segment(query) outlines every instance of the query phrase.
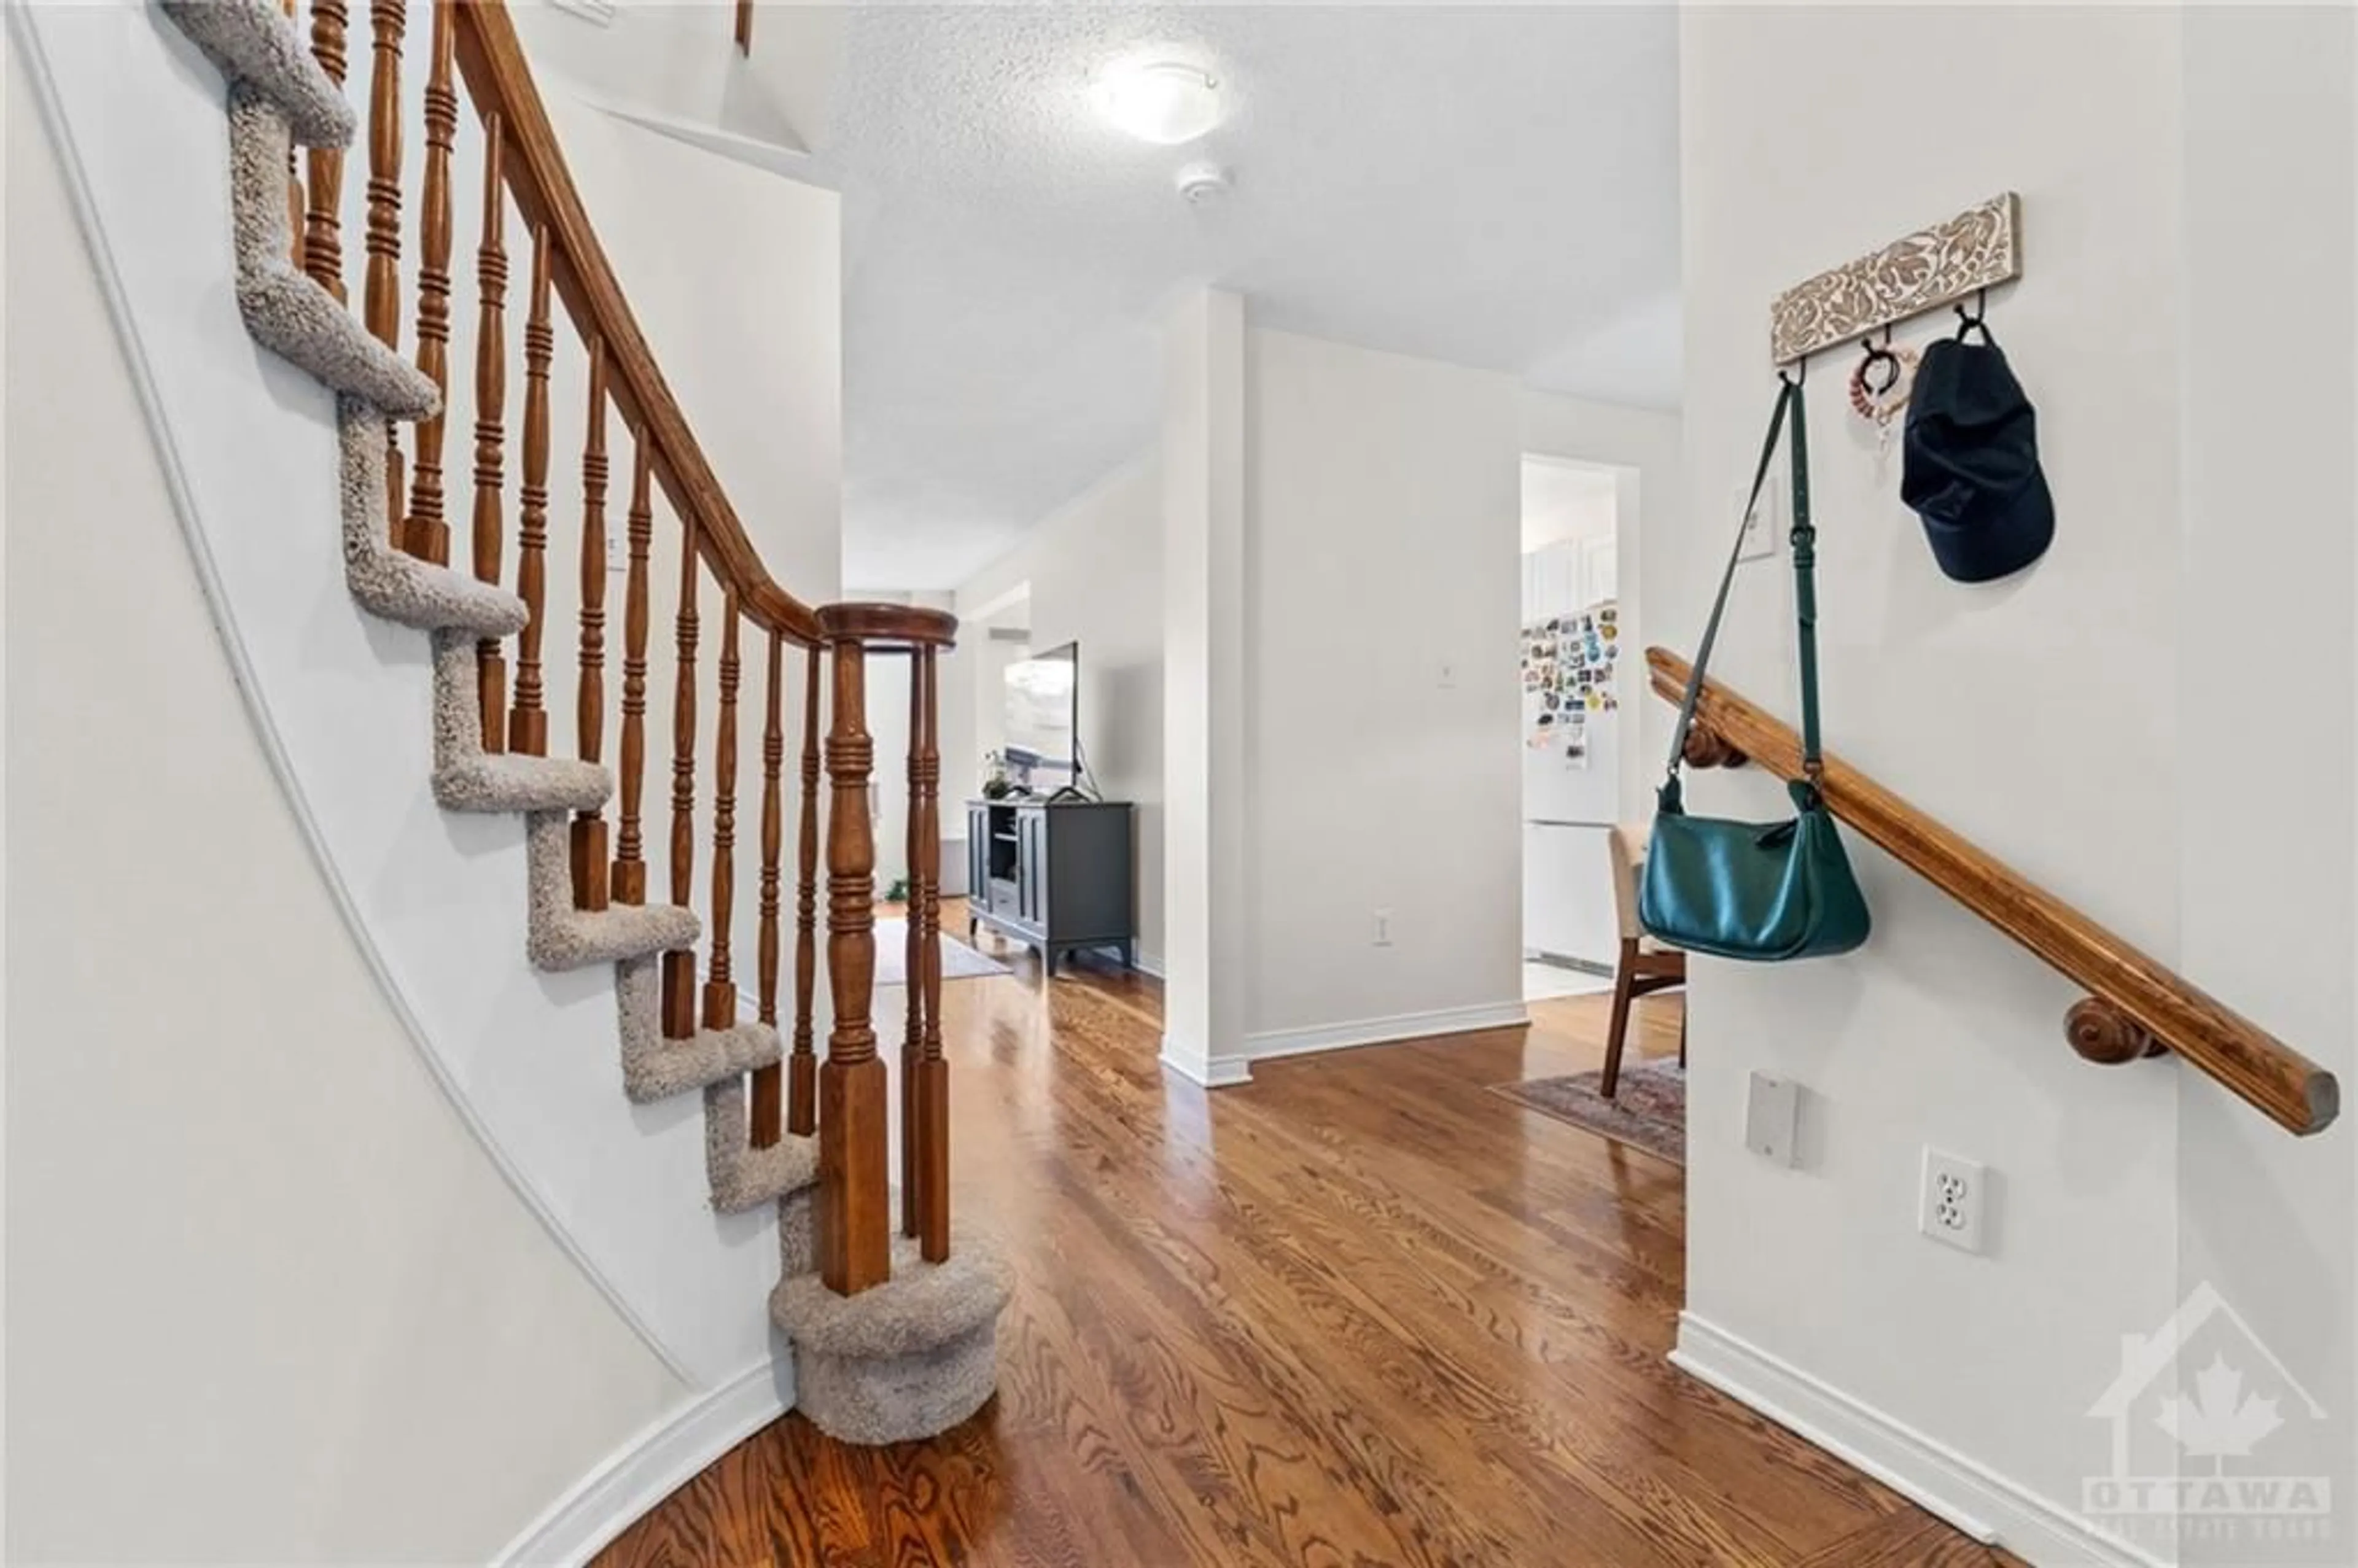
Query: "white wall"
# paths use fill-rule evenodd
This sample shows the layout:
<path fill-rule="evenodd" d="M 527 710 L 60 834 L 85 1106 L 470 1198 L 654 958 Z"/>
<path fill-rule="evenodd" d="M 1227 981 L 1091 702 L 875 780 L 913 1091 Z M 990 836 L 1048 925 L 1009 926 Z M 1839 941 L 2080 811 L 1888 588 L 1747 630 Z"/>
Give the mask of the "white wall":
<path fill-rule="evenodd" d="M 1414 1034 L 1468 1012 L 1520 1010 L 1520 770 L 1517 745 L 1520 390 L 1512 378 L 1257 329 L 1247 331 L 1244 359 L 1249 836 L 1249 1052 L 1293 1048 L 1314 1033 L 1367 1026 Z M 1376 911 L 1390 910 L 1391 945 L 1374 945 Z"/>
<path fill-rule="evenodd" d="M 2264 70 L 2229 63 L 2211 32 L 2244 24 L 2158 8 L 1688 11 L 1682 34 L 1689 495 L 1731 498 L 1770 404 L 1765 312 L 1780 288 L 2004 189 L 2023 194 L 2028 276 L 1992 301 L 1990 321 L 2028 386 L 2061 521 L 2051 553 L 2004 583 L 1967 588 L 1937 572 L 1869 433 L 1842 404 L 1843 352 L 1811 368 L 1828 746 L 2195 981 L 2347 1062 L 2350 846 L 2348 16 L 2309 24 L 2342 46 L 2289 104 L 2252 112 L 2308 59 L 2288 21 Z M 2210 1258 L 2294 1350 L 2348 1330 L 2348 1130 L 2296 1147 L 2196 1073 L 2167 1063 L 2104 1069 L 2078 1062 L 2059 1037 L 2073 989 L 1920 881 L 1852 839 L 1877 934 L 1858 955 L 1773 969 L 1702 962 L 1692 983 L 1689 1316 L 1681 1346 L 1743 1380 L 1767 1365 L 1727 1351 L 1730 1336 L 1946 1453 L 1925 1460 L 1942 1501 L 1992 1519 L 2035 1561 L 2076 1561 L 2079 1483 L 2108 1462 L 2104 1428 L 2083 1414 L 2117 1369 L 2121 1336 L 2152 1331 L 2178 1302 L 2204 1204 Z M 1794 711 L 1789 557 L 1744 567 L 1714 674 L 1784 714 Z M 1691 646 L 1732 522 L 1708 504 L 1647 532 L 1641 608 L 1653 640 Z M 1898 81 L 1970 59 L 1976 98 L 2007 107 L 1954 135 L 1865 136 L 1834 79 Z M 1997 1216 L 1990 1257 L 1949 1252 L 1913 1235 L 1920 1151 L 1928 1142 L 1989 1164 Z M 1774 1170 L 1744 1153 L 1738 1124 L 1746 1074 L 1758 1068 L 1808 1086 L 1803 1167 Z M 2254 337 L 2257 300 L 2290 301 L 2308 366 L 2269 394 L 2287 425 L 2234 394 L 2268 362 Z M 1711 813 L 1785 810 L 1768 782 L 1739 773 L 1698 779 L 1691 802 Z M 2295 960 L 2268 940 L 2308 923 Z M 2252 694 L 2298 667 L 2298 692 Z M 2223 612 L 2239 628 L 2230 650 L 2212 633 Z M 2330 1365 L 2347 1401 L 2347 1343 Z M 2337 150 L 2300 174 L 2319 135 Z M 1901 330 L 1920 343 L 1948 318 Z M 2326 199 L 2310 219 L 2291 193 Z"/>
<path fill-rule="evenodd" d="M 2237 633 L 2232 660 L 2205 634 L 2181 640 L 2177 665 L 2186 724 L 2178 841 L 2184 969 L 2342 1076 L 2346 1098 L 2358 1065 L 2353 816 L 2358 782 L 2358 650 L 2352 636 L 2358 484 L 2350 435 L 2358 426 L 2358 31 L 2348 9 L 2191 9 L 2185 18 L 2186 415 L 2179 466 L 2188 507 L 2180 567 L 2183 601 L 2208 623 L 2214 606 L 2234 606 Z M 2189 1081 L 2180 1098 L 2180 1288 L 2212 1282 L 2328 1411 L 2328 1422 L 2309 1429 L 2298 1400 L 2283 1400 L 2288 1426 L 2254 1452 L 2274 1470 L 2332 1477 L 2339 1540 L 2284 1551 L 2283 1562 L 2348 1559 L 2352 1500 L 2358 1493 L 2358 1373 L 2353 1373 L 2353 1244 L 2358 1244 L 2358 1145 L 2347 1119 L 2320 1137 L 2295 1141 L 2207 1084 Z M 2300 355 L 2285 362 L 2253 328 L 2254 301 L 2297 301 Z M 2184 1562 L 2236 1565 L 2256 1557 L 2249 1534 L 2190 1541 Z M 2255 400 L 2236 389 L 2265 384 L 2270 395 Z"/>
<path fill-rule="evenodd" d="M 1249 1073 L 1246 1056 L 1250 902 L 1247 856 L 1251 813 L 1247 685 L 1252 631 L 1247 591 L 1247 425 L 1244 310 L 1241 296 L 1206 288 L 1177 303 L 1166 323 L 1161 452 L 1164 653 L 1164 899 L 1165 1027 L 1161 1060 L 1181 1075 L 1205 1084 L 1241 1082 Z"/>
<path fill-rule="evenodd" d="M 1141 964 L 1160 971 L 1163 954 L 1163 624 L 1161 573 L 1162 490 L 1159 454 L 1149 452 L 1122 466 L 1036 525 L 1019 546 L 959 587 L 956 599 L 962 615 L 999 602 L 1024 588 L 1033 650 L 1036 652 L 1077 640 L 1080 646 L 1079 733 L 1096 784 L 1106 799 L 1135 803 L 1135 876 Z M 976 691 L 977 709 L 997 710 L 1001 692 L 996 682 Z M 979 784 L 975 764 L 954 775 L 946 762 L 946 775 Z M 984 656 L 976 666 L 979 675 L 994 662 Z"/>
<path fill-rule="evenodd" d="M 7 546 L 17 566 L 6 608 L 10 782 L 7 1220 L 10 1325 L 7 1557 L 21 1562 L 481 1562 L 569 1482 L 687 1394 L 519 1200 L 436 1085 L 344 926 L 256 738 L 211 623 L 132 383 L 26 81 L 7 81 Z"/>
<path fill-rule="evenodd" d="M 737 164 L 611 117 L 560 92 L 546 92 L 549 114 L 590 216 L 665 376 L 751 538 L 780 585 L 809 603 L 824 602 L 841 581 L 841 481 L 840 199 L 835 192 Z"/>

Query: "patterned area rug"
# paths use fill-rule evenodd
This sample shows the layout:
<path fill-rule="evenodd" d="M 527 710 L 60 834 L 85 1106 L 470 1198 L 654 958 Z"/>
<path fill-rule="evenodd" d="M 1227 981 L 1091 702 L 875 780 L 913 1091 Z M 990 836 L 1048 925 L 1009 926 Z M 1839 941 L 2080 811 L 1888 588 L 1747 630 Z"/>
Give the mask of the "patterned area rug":
<path fill-rule="evenodd" d="M 1524 1106 L 1682 1166 L 1685 1140 L 1684 1119 L 1685 1075 L 1673 1056 L 1637 1063 L 1625 1063 L 1614 1100 L 1606 1100 L 1596 1092 L 1602 1073 L 1592 1072 L 1494 1086 L 1492 1091 Z"/>
<path fill-rule="evenodd" d="M 880 916 L 875 923 L 876 967 L 874 983 L 880 986 L 905 984 L 907 929 L 903 916 Z M 1011 973 L 1009 967 L 944 931 L 939 934 L 942 974 L 944 980 Z"/>

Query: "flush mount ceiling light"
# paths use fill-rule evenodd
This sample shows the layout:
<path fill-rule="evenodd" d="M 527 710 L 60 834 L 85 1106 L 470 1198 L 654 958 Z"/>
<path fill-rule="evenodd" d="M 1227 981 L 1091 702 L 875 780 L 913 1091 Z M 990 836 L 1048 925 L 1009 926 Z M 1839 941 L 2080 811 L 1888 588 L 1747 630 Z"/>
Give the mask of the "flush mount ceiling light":
<path fill-rule="evenodd" d="M 1120 62 L 1107 69 L 1093 85 L 1092 99 L 1100 115 L 1116 127 L 1135 137 L 1156 145 L 1174 146 L 1197 139 L 1219 123 L 1222 111 L 1220 82 L 1207 70 L 1181 60 L 1150 58 Z"/>

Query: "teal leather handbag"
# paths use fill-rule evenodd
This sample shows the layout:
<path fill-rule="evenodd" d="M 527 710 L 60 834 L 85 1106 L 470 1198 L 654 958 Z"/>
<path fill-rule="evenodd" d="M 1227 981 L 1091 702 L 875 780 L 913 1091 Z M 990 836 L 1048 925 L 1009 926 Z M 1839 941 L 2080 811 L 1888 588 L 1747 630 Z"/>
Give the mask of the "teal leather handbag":
<path fill-rule="evenodd" d="M 1814 535 L 1810 509 L 1805 416 L 1800 377 L 1780 375 L 1781 388 L 1744 513 L 1748 517 L 1758 502 L 1781 433 L 1790 416 L 1793 550 L 1803 745 L 1803 779 L 1789 785 L 1797 814 L 1788 822 L 1753 823 L 1691 816 L 1683 809 L 1681 776 L 1685 744 L 1742 547 L 1741 524 L 1684 692 L 1641 881 L 1639 917 L 1650 935 L 1677 947 L 1728 958 L 1771 962 L 1838 954 L 1860 946 L 1870 934 L 1869 911 L 1818 785 L 1822 775 L 1815 643 Z"/>

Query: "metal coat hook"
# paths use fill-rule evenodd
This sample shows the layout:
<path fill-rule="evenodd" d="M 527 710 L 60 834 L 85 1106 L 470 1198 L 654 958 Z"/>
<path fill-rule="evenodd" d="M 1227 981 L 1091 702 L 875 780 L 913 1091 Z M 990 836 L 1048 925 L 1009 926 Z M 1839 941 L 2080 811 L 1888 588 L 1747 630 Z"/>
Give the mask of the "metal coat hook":
<path fill-rule="evenodd" d="M 1887 394 L 1897 385 L 1903 373 L 1902 361 L 1890 350 L 1891 326 L 1887 323 L 1884 326 L 1882 342 L 1878 347 L 1872 334 L 1860 339 L 1865 356 L 1858 372 L 1858 380 L 1866 390 L 1877 396 Z M 1878 386 L 1874 377 L 1879 368 L 1883 373 L 1883 380 Z"/>
<path fill-rule="evenodd" d="M 1987 288 L 1984 287 L 1976 290 L 1974 309 L 1969 313 L 1963 302 L 1960 301 L 1953 307 L 1959 321 L 1956 336 L 1958 341 L 1963 342 L 1969 332 L 1978 330 L 1986 342 L 1990 337 L 1985 322 Z"/>

